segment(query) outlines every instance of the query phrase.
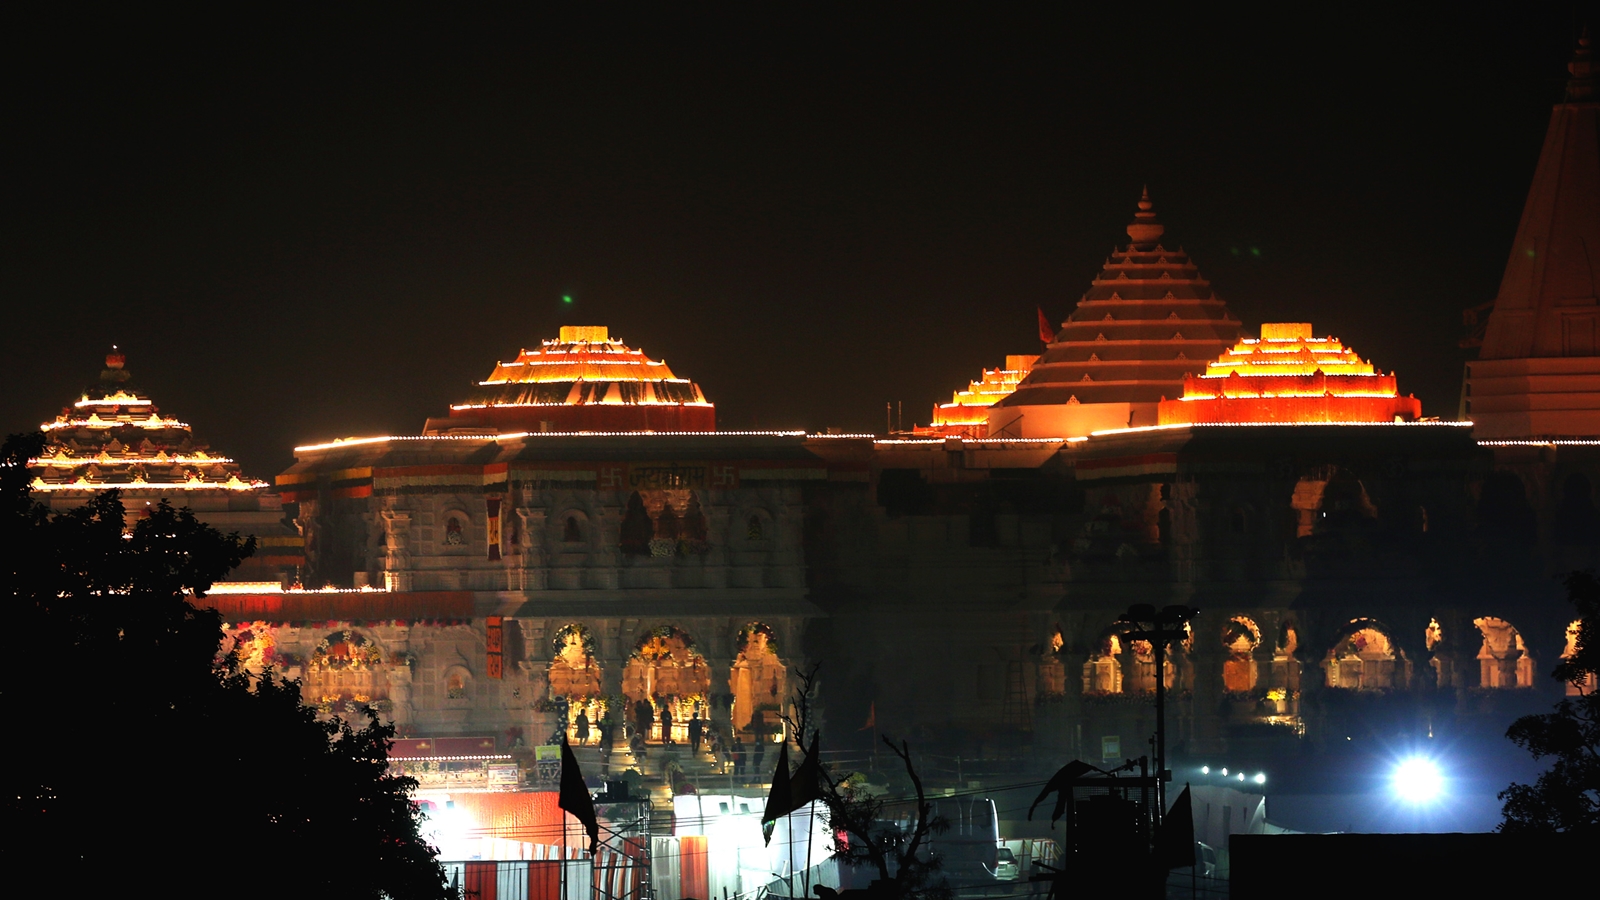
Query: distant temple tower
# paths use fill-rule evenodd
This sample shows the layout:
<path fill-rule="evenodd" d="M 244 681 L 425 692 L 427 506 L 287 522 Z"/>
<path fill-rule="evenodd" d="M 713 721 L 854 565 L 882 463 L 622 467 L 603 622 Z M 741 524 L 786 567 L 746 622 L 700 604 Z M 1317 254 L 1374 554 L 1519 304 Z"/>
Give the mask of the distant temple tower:
<path fill-rule="evenodd" d="M 1159 424 L 1284 424 L 1383 423 L 1416 421 L 1421 415 L 1420 402 L 1414 396 L 1400 397 L 1394 373 L 1384 375 L 1335 338 L 1315 338 L 1310 323 L 1264 323 L 1260 339 L 1244 338 L 1208 365 L 1203 376 L 1185 375 L 1182 398 L 1160 401 Z"/>
<path fill-rule="evenodd" d="M 1506 269 L 1486 327 L 1480 358 L 1466 366 L 1464 410 L 1480 438 L 1600 437 L 1600 280 L 1600 104 L 1600 95 L 1590 41 L 1586 32 L 1569 67 L 1570 77 L 1563 102 L 1556 104 Z"/>
<path fill-rule="evenodd" d="M 1127 227 L 1130 244 L 1113 253 L 1058 335 L 1015 391 L 989 409 L 988 430 L 991 437 L 1077 437 L 1102 429 L 1157 424 L 1159 401 L 1182 395 L 1185 376 L 1199 374 L 1238 338 L 1240 326 L 1182 250 L 1168 250 L 1159 242 L 1164 232 L 1146 191 L 1140 200 L 1134 222 Z"/>
<path fill-rule="evenodd" d="M 557 340 L 544 340 L 538 349 L 522 349 L 514 361 L 498 363 L 478 397 L 451 407 L 449 416 L 428 418 L 423 434 L 486 434 L 512 432 L 543 432 L 714 431 L 716 410 L 693 381 L 676 377 L 663 361 L 652 360 L 609 334 L 606 326 L 562 326 Z"/>

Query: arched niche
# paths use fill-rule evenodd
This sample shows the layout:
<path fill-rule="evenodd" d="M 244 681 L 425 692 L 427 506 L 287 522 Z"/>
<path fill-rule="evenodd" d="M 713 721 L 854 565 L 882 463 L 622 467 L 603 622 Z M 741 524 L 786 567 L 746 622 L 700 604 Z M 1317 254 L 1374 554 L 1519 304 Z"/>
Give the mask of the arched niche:
<path fill-rule="evenodd" d="M 648 740 L 680 743 L 687 738 L 686 724 L 693 715 L 702 714 L 711 681 L 709 667 L 702 655 L 694 649 L 693 637 L 674 626 L 660 626 L 644 633 L 639 639 L 623 671 L 623 695 L 629 705 L 629 723 Z"/>
<path fill-rule="evenodd" d="M 1252 619 L 1244 616 L 1236 616 L 1229 619 L 1223 626 L 1222 642 L 1227 653 L 1223 666 L 1224 691 L 1237 694 L 1255 690 L 1258 678 L 1257 665 L 1254 654 L 1261 641 L 1261 631 Z"/>
<path fill-rule="evenodd" d="M 766 734 L 779 726 L 781 713 L 787 693 L 786 677 L 787 667 L 778 654 L 780 649 L 774 629 L 764 623 L 752 622 L 742 628 L 736 642 L 738 650 L 729 674 L 729 687 L 734 699 L 731 711 L 732 726 L 735 731 Z"/>
<path fill-rule="evenodd" d="M 550 700 L 565 702 L 569 740 L 577 745 L 596 738 L 600 720 L 607 713 L 602 691 L 602 670 L 596 658 L 595 642 L 590 629 L 582 623 L 570 623 L 556 630 L 551 639 L 551 661 L 547 669 L 547 680 Z M 580 725 L 580 711 L 584 715 Z"/>
<path fill-rule="evenodd" d="M 1477 656 L 1480 666 L 1479 686 L 1488 689 L 1524 688 L 1534 686 L 1534 664 L 1521 635 L 1508 621 L 1495 617 L 1481 617 L 1473 620 L 1483 639 Z"/>
<path fill-rule="evenodd" d="M 1409 662 L 1402 651 L 1395 646 L 1387 628 L 1372 620 L 1358 619 L 1351 622 L 1340 641 L 1330 649 L 1325 659 L 1326 683 L 1328 687 L 1365 691 L 1386 690 L 1405 687 L 1409 680 Z"/>
<path fill-rule="evenodd" d="M 1094 648 L 1082 668 L 1083 693 L 1089 695 L 1116 694 L 1122 693 L 1124 679 L 1121 661 L 1126 646 L 1121 627 L 1114 626 L 1103 631 L 1097 640 Z"/>
<path fill-rule="evenodd" d="M 375 702 L 387 695 L 387 678 L 384 654 L 377 643 L 359 630 L 351 628 L 329 632 L 320 639 L 307 661 L 302 682 L 302 695 L 307 702 L 327 709 L 336 704 L 348 702 L 361 703 Z"/>
<path fill-rule="evenodd" d="M 1568 624 L 1565 633 L 1565 644 L 1561 656 L 1563 660 L 1569 659 L 1577 654 L 1582 627 L 1582 620 L 1574 620 Z M 1586 695 L 1595 691 L 1600 680 L 1593 672 L 1584 675 L 1581 681 L 1577 682 L 1567 681 L 1565 688 L 1566 696 L 1575 696 Z"/>

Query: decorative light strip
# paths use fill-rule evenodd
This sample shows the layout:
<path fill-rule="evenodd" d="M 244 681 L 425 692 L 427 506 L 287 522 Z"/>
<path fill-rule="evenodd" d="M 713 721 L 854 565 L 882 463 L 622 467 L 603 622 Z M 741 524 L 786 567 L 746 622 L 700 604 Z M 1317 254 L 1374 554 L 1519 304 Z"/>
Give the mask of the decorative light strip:
<path fill-rule="evenodd" d="M 1194 402 L 1215 401 L 1221 399 L 1241 399 L 1245 400 L 1293 398 L 1310 399 L 1322 398 L 1328 396 L 1339 398 L 1360 398 L 1397 399 L 1395 394 L 1384 392 L 1264 392 L 1244 394 L 1229 394 L 1225 393 L 1220 396 L 1200 395 L 1191 396 L 1186 395 L 1177 399 L 1183 402 Z"/>
<path fill-rule="evenodd" d="M 73 404 L 76 407 L 120 405 L 125 406 L 152 406 L 152 401 L 119 391 L 119 392 L 97 400 L 91 400 L 87 395 Z"/>
<path fill-rule="evenodd" d="M 391 756 L 387 758 L 392 762 L 441 761 L 470 761 L 503 760 L 514 759 L 511 754 L 497 754 L 495 755 L 460 756 Z M 466 793 L 471 791 L 462 791 Z"/>
<path fill-rule="evenodd" d="M 200 481 L 166 482 L 133 481 L 125 482 L 90 482 L 82 478 L 72 483 L 60 484 L 47 483 L 36 477 L 30 485 L 30 491 L 39 492 L 124 490 L 142 491 L 146 490 L 167 491 L 224 490 L 245 491 L 269 488 L 267 483 L 260 481 L 245 482 L 232 477 L 228 482 L 204 482 Z"/>
<path fill-rule="evenodd" d="M 694 407 L 713 408 L 714 404 L 707 402 L 676 402 L 654 399 L 635 401 L 620 401 L 613 403 L 607 403 L 603 401 L 591 401 L 583 403 L 548 402 L 529 402 L 473 404 L 456 404 L 448 407 L 453 410 L 496 408 L 553 407 L 574 407 L 606 405 Z M 519 384 L 529 382 L 515 382 Z"/>
<path fill-rule="evenodd" d="M 1066 442 L 1086 441 L 1087 437 L 1012 438 L 966 438 L 950 437 L 945 438 L 911 439 L 877 439 L 874 444 L 913 445 L 943 445 L 950 441 L 958 440 L 965 444 L 1058 444 Z"/>
<path fill-rule="evenodd" d="M 145 419 L 111 420 L 102 420 L 96 414 L 87 419 L 59 419 L 53 422 L 41 424 L 40 430 L 49 431 L 64 428 L 78 428 L 105 429 L 125 427 L 137 427 L 149 430 L 160 429 L 189 428 L 189 424 L 173 419 L 164 419 L 154 416 Z"/>
<path fill-rule="evenodd" d="M 284 593 L 283 585 L 278 582 L 217 582 L 205 593 L 209 595 L 228 594 L 251 594 Z"/>
<path fill-rule="evenodd" d="M 87 457 L 43 457 L 30 460 L 28 466 L 36 467 L 73 468 L 90 465 L 189 465 L 232 464 L 235 460 L 225 457 L 197 456 L 174 456 L 163 459 L 156 457 L 116 457 L 107 455 L 104 459 L 99 456 Z"/>
<path fill-rule="evenodd" d="M 1404 427 L 1427 426 L 1471 427 L 1474 423 L 1467 421 L 1375 421 L 1371 422 L 1239 422 L 1183 423 L 1092 431 L 1090 436 L 1102 436 L 1190 428 L 1225 427 L 1282 427 L 1359 426 L 1363 427 L 1376 426 Z"/>
<path fill-rule="evenodd" d="M 1544 440 L 1522 439 L 1508 439 L 1504 440 L 1480 440 L 1476 442 L 1481 446 L 1589 446 L 1600 446 L 1600 439 L 1558 439 Z"/>
<path fill-rule="evenodd" d="M 518 432 L 494 434 L 448 435 L 412 435 L 345 438 L 319 444 L 296 446 L 295 452 L 323 450 L 394 441 L 473 440 L 494 442 L 527 438 L 568 437 L 594 437 L 617 438 L 640 437 L 806 437 L 806 431 L 631 431 L 624 432 L 597 431 L 553 432 Z"/>

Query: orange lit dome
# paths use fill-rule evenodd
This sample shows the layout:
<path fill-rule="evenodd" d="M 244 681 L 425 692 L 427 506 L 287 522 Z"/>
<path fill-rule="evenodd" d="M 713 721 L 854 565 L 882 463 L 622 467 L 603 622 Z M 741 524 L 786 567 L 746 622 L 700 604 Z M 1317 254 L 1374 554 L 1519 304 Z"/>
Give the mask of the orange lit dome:
<path fill-rule="evenodd" d="M 542 341 L 539 348 L 521 350 L 514 361 L 498 363 L 489 379 L 479 383 L 483 392 L 468 402 L 452 406 L 448 416 L 428 419 L 424 434 L 516 432 L 520 431 L 599 432 L 638 431 L 712 431 L 715 427 L 715 411 L 698 386 L 689 380 L 676 377 L 664 362 L 647 358 L 644 353 L 610 337 L 606 326 L 562 326 L 559 339 Z"/>
<path fill-rule="evenodd" d="M 1310 323 L 1263 323 L 1260 339 L 1244 338 L 1207 366 L 1204 375 L 1185 375 L 1181 399 L 1162 400 L 1159 406 L 1159 424 L 1272 423 L 1371 423 L 1415 420 L 1421 416 L 1420 402 L 1413 396 L 1399 397 L 1394 373 L 1382 374 L 1335 338 L 1313 338 Z"/>
<path fill-rule="evenodd" d="M 265 483 L 242 479 L 239 466 L 231 459 L 208 452 L 208 445 L 195 441 L 188 424 L 162 415 L 146 394 L 133 386 L 124 354 L 113 347 L 98 382 L 82 391 L 79 399 L 50 422 L 40 425 L 48 440 L 40 456 L 30 462 L 33 492 L 124 490 L 249 491 L 265 488 Z"/>

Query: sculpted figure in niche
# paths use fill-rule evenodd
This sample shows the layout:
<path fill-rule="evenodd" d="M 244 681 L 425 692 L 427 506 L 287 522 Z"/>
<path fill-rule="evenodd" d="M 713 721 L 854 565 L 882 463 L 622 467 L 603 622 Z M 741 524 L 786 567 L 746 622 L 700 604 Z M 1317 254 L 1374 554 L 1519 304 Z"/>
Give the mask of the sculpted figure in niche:
<path fill-rule="evenodd" d="M 451 546 L 458 546 L 464 543 L 464 527 L 461 517 L 451 515 L 446 518 L 445 525 L 444 544 Z"/>
<path fill-rule="evenodd" d="M 730 671 L 729 685 L 734 701 L 731 713 L 733 728 L 737 731 L 759 730 L 778 724 L 784 699 L 787 695 L 786 682 L 787 665 L 780 659 L 774 630 L 770 626 L 752 621 L 741 630 L 738 643 L 739 651 Z"/>

